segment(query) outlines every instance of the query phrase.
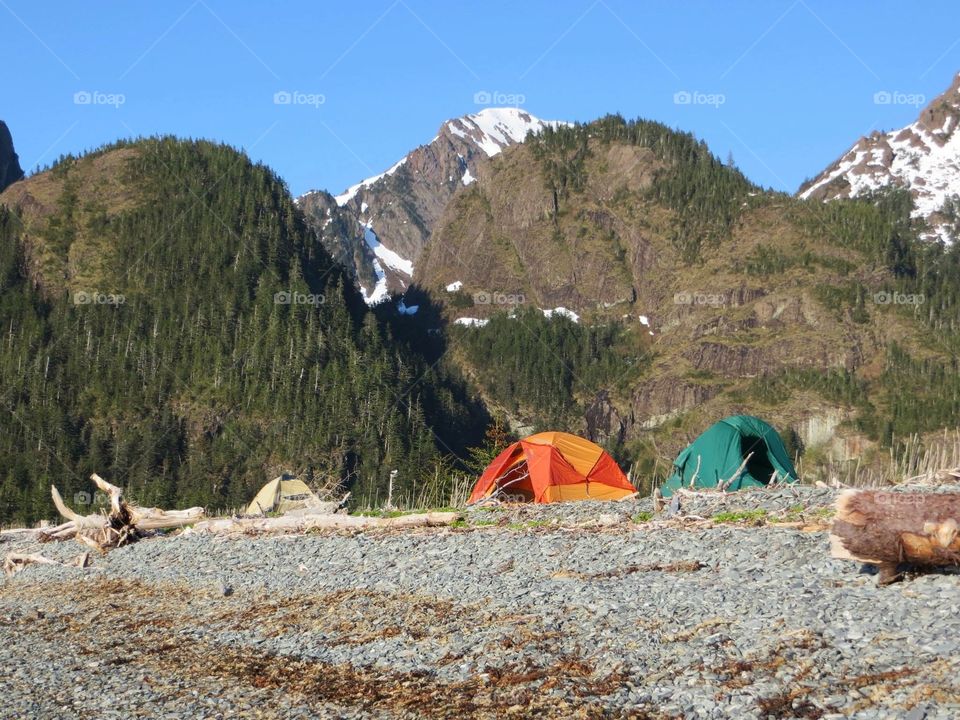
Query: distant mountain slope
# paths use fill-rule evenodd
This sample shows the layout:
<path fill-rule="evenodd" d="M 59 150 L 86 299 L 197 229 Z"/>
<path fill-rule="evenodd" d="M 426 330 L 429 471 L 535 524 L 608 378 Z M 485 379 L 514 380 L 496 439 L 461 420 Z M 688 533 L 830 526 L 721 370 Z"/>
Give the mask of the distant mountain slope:
<path fill-rule="evenodd" d="M 558 123 L 543 121 L 517 108 L 489 108 L 478 113 L 445 122 L 431 142 L 415 149 L 383 173 L 361 181 L 334 198 L 335 204 L 355 222 L 347 231 L 346 244 L 356 246 L 353 250 L 343 249 L 367 303 L 374 304 L 386 298 L 390 292 L 402 292 L 409 285 L 417 262 L 435 223 L 456 191 L 484 176 L 489 159 L 524 140 L 530 132 L 536 133 Z M 322 191 L 305 194 L 297 200 L 312 226 L 321 233 L 337 215 L 330 202 L 330 196 Z M 328 248 L 344 241 L 334 238 L 328 231 L 325 236 Z"/>
<path fill-rule="evenodd" d="M 0 372 L 0 428 L 0 522 L 28 522 L 53 515 L 48 490 L 52 482 L 71 495 L 86 488 L 84 478 L 95 471 L 123 485 L 144 504 L 239 507 L 265 480 L 281 471 L 299 472 L 316 487 L 350 484 L 360 502 L 373 499 L 392 470 L 399 470 L 394 491 L 412 493 L 446 453 L 482 435 L 486 417 L 455 378 L 392 328 L 382 325 L 363 303 L 346 276 L 306 227 L 302 216 L 277 175 L 228 147 L 166 138 L 120 143 L 78 158 L 67 157 L 51 169 L 14 184 L 0 195 Z"/>
<path fill-rule="evenodd" d="M 586 125 L 548 131 L 494 160 L 485 170 L 484 181 L 456 194 L 441 217 L 416 267 L 414 282 L 443 305 L 451 327 L 453 353 L 466 373 L 478 381 L 490 406 L 504 411 L 520 425 L 539 427 L 552 423 L 628 449 L 620 458 L 627 461 L 640 457 L 653 439 L 662 459 L 680 448 L 691 430 L 734 412 L 753 412 L 795 429 L 805 443 L 833 442 L 836 432 L 847 438 L 831 450 L 839 458 L 896 434 L 960 422 L 960 409 L 946 397 L 937 412 L 930 389 L 918 392 L 920 357 L 945 371 L 951 390 L 959 385 L 951 366 L 958 325 L 956 254 L 940 257 L 912 244 L 906 197 L 892 192 L 873 202 L 808 203 L 762 190 L 713 156 L 703 142 L 657 123 L 611 117 Z M 540 313 L 559 306 L 579 317 L 579 324 Z M 932 409 L 926 417 L 915 415 L 918 401 Z"/>
<path fill-rule="evenodd" d="M 888 132 L 876 132 L 857 141 L 852 148 L 814 179 L 803 184 L 798 193 L 799 198 L 827 200 L 860 196 L 890 186 L 908 188 L 915 202 L 914 216 L 926 220 L 931 227 L 922 237 L 952 242 L 957 239 L 960 217 L 960 135 L 957 129 L 960 124 L 960 73 L 949 88 L 925 107 L 916 121 L 901 129 Z"/>
<path fill-rule="evenodd" d="M 0 119 L 0 192 L 14 182 L 22 178 L 24 174 L 19 164 L 19 159 L 15 151 L 11 134 L 6 124 Z"/>

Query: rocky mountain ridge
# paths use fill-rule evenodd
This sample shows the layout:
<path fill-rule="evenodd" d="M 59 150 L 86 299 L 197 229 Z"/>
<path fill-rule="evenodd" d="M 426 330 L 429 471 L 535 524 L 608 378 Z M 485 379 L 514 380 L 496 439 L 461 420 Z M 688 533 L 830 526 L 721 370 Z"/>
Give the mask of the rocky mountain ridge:
<path fill-rule="evenodd" d="M 950 88 L 926 105 L 914 122 L 902 128 L 887 132 L 874 132 L 860 139 L 834 163 L 799 189 L 798 196 L 803 199 L 830 200 L 840 198 L 861 197 L 881 189 L 893 186 L 907 188 L 915 202 L 914 217 L 925 220 L 931 226 L 923 234 L 923 238 L 950 243 L 957 239 L 960 214 L 960 133 L 956 130 L 960 122 L 960 74 L 956 74 Z M 893 101 L 881 92 L 876 101 Z"/>
<path fill-rule="evenodd" d="M 430 237 L 433 227 L 456 192 L 485 176 L 490 159 L 524 140 L 529 134 L 560 123 L 540 119 L 518 108 L 487 108 L 479 112 L 444 122 L 430 142 L 413 150 L 384 172 L 361 181 L 336 196 L 320 191 L 309 192 L 297 199 L 299 205 L 335 257 L 344 260 L 355 276 L 365 299 L 369 304 L 377 304 L 393 293 L 401 293 L 409 286 L 421 253 Z M 347 228 L 347 234 L 334 232 L 336 224 Z"/>

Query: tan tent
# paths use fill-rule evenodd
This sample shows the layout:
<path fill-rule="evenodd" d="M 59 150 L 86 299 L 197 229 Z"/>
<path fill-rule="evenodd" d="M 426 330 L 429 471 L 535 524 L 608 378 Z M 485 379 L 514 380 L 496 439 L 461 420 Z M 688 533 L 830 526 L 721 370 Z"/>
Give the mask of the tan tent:
<path fill-rule="evenodd" d="M 301 480 L 284 475 L 276 478 L 264 485 L 247 508 L 246 515 L 257 515 L 274 512 L 282 514 L 294 510 L 312 506 L 320 502 L 315 493 Z"/>

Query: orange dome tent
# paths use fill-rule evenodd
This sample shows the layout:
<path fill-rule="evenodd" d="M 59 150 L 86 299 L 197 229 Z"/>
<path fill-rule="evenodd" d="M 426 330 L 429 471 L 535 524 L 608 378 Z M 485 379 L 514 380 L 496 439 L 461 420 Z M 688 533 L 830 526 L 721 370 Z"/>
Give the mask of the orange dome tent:
<path fill-rule="evenodd" d="M 635 489 L 610 455 L 597 445 L 581 437 L 561 432 L 545 432 L 530 436 L 509 446 L 491 462 L 479 479 L 470 496 L 469 503 L 474 503 L 500 491 L 506 496 L 538 503 L 581 500 L 615 500 L 634 493 Z"/>

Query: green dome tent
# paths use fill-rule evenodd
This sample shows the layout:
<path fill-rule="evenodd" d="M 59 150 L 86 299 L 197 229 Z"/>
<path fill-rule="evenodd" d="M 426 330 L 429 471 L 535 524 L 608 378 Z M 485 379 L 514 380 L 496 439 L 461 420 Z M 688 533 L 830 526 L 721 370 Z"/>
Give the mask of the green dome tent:
<path fill-rule="evenodd" d="M 673 472 L 661 488 L 662 495 L 669 496 L 676 489 L 689 486 L 695 475 L 694 488 L 711 488 L 729 480 L 740 470 L 739 474 L 727 485 L 728 491 L 767 485 L 776 473 L 776 479 L 782 482 L 796 482 L 797 473 L 781 439 L 773 427 L 757 417 L 738 415 L 723 419 L 706 430 L 680 453 L 674 462 Z M 744 460 L 751 453 L 749 460 L 744 464 Z"/>

